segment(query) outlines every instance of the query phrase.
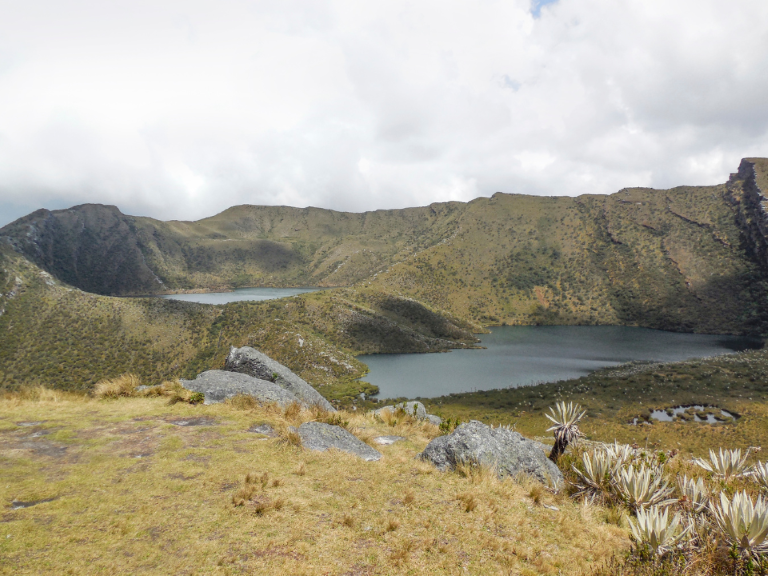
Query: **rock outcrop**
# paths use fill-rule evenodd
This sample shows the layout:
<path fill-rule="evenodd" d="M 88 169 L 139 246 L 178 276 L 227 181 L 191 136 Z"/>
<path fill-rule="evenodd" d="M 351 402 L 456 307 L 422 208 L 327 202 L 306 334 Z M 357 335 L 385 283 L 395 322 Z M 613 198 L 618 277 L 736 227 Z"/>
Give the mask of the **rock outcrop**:
<path fill-rule="evenodd" d="M 332 405 L 318 392 L 304 380 L 283 365 L 251 347 L 246 346 L 239 348 L 232 347 L 225 363 L 225 370 L 231 372 L 245 374 L 264 381 L 272 382 L 294 395 L 303 405 L 316 405 L 328 411 L 335 411 Z"/>
<path fill-rule="evenodd" d="M 418 457 L 423 460 L 431 462 L 442 471 L 453 469 L 460 463 L 471 463 L 493 467 L 499 476 L 513 476 L 524 473 L 546 484 L 558 487 L 563 484 L 563 476 L 557 466 L 549 460 L 536 442 L 526 439 L 520 434 L 507 428 L 493 428 L 475 420 L 460 425 L 450 434 L 432 440 Z"/>
<path fill-rule="evenodd" d="M 181 380 L 182 385 L 188 390 L 203 393 L 205 397 L 205 404 L 217 403 L 240 394 L 250 395 L 262 403 L 274 402 L 284 407 L 294 402 L 303 403 L 296 395 L 276 383 L 260 379 L 244 374 L 219 370 L 209 370 L 198 375 L 195 380 Z"/>
<path fill-rule="evenodd" d="M 425 419 L 438 426 L 442 423 L 442 419 L 435 415 L 428 414 L 424 405 L 418 401 L 410 401 L 392 405 L 388 405 L 374 411 L 374 414 L 379 415 L 384 411 L 396 412 L 398 410 L 402 410 L 409 415 L 421 419 Z"/>
<path fill-rule="evenodd" d="M 376 461 L 382 458 L 382 454 L 353 435 L 342 427 L 319 422 L 308 422 L 298 427 L 298 433 L 303 447 L 317 451 L 324 451 L 333 448 L 356 455 L 367 461 Z"/>

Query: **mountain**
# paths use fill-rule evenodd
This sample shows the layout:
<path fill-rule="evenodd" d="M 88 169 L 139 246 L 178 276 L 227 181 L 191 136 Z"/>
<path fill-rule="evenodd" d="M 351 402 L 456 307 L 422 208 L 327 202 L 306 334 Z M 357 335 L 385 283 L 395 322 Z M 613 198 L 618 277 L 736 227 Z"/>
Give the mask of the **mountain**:
<path fill-rule="evenodd" d="M 177 377 L 193 378 L 204 369 L 221 367 L 230 346 L 251 345 L 280 360 L 333 400 L 374 392 L 370 385 L 357 381 L 368 369 L 353 356 L 363 353 L 434 352 L 474 346 L 478 340 L 471 333 L 481 328 L 407 298 L 368 289 L 341 289 L 311 293 L 279 301 L 243 302 L 214 306 L 156 298 L 118 298 L 93 294 L 68 286 L 8 248 L 0 248 L 0 389 L 36 383 L 68 390 L 89 390 L 98 380 L 132 372 L 153 383 Z"/>
<path fill-rule="evenodd" d="M 624 324 L 683 331 L 760 334 L 768 332 L 768 317 L 762 304 L 768 294 L 768 242 L 763 190 L 768 189 L 768 159 L 745 159 L 727 183 L 715 186 L 685 186 L 667 190 L 629 188 L 612 195 L 542 197 L 500 193 L 468 202 L 439 203 L 424 207 L 353 214 L 315 208 L 237 206 L 198 222 L 161 221 L 124 215 L 114 206 L 84 205 L 64 210 L 34 212 L 0 229 L 0 240 L 61 281 L 88 292 L 119 296 L 167 293 L 186 290 L 220 290 L 246 286 L 361 286 L 418 300 L 432 307 L 481 324 Z"/>

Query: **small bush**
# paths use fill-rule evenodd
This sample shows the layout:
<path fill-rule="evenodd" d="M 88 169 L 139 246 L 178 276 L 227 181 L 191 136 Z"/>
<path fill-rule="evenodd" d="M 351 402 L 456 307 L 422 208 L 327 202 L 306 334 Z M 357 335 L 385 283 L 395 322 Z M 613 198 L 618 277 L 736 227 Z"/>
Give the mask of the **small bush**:
<path fill-rule="evenodd" d="M 439 427 L 440 432 L 447 434 L 453 431 L 457 427 L 462 423 L 457 417 L 453 419 L 448 418 L 442 421 Z"/>
<path fill-rule="evenodd" d="M 236 409 L 246 411 L 255 409 L 259 407 L 259 402 L 252 396 L 245 394 L 239 394 L 235 396 L 226 400 L 226 403 Z"/>
<path fill-rule="evenodd" d="M 478 502 L 474 495 L 470 493 L 465 493 L 457 496 L 457 500 L 461 501 L 461 506 L 467 513 L 471 512 L 475 510 L 478 504 Z"/>
<path fill-rule="evenodd" d="M 141 385 L 141 381 L 139 377 L 133 374 L 125 374 L 113 379 L 101 380 L 95 385 L 94 392 L 94 396 L 98 398 L 107 398 L 130 397 L 137 395 L 137 387 Z"/>
<path fill-rule="evenodd" d="M 348 429 L 350 424 L 350 420 L 344 420 L 340 413 L 332 413 L 325 418 L 320 420 L 325 423 L 331 425 L 339 426 L 343 428 Z"/>

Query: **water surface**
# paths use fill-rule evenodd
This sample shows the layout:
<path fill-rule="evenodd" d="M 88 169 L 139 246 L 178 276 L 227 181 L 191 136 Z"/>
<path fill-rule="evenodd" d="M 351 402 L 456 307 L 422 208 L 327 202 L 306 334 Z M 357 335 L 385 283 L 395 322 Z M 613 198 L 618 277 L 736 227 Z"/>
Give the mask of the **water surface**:
<path fill-rule="evenodd" d="M 420 354 L 362 355 L 357 358 L 369 366 L 370 372 L 364 379 L 380 388 L 379 398 L 416 397 L 430 398 L 451 393 L 524 386 L 584 376 L 597 369 L 632 361 L 676 361 L 762 347 L 762 342 L 742 337 L 675 333 L 641 328 L 609 326 L 509 326 L 492 328 L 492 333 L 480 336 L 484 350 L 455 350 L 448 353 Z"/>
<path fill-rule="evenodd" d="M 245 288 L 237 289 L 231 292 L 184 294 L 163 295 L 162 298 L 207 304 L 226 304 L 231 302 L 248 301 L 259 301 L 283 298 L 320 290 L 320 288 L 301 287 L 303 288 Z"/>

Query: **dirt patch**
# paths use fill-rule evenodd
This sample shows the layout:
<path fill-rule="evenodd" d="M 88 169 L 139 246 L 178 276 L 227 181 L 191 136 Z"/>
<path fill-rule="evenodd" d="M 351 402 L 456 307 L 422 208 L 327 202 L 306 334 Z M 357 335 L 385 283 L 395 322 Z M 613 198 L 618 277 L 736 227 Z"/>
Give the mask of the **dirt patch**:
<path fill-rule="evenodd" d="M 166 476 L 170 479 L 186 481 L 194 479 L 199 477 L 203 475 L 203 473 L 199 473 L 187 476 L 182 473 L 176 473 Z"/>
<path fill-rule="evenodd" d="M 210 457 L 206 456 L 200 456 L 192 454 L 190 454 L 181 459 L 184 461 L 192 461 L 200 463 L 208 463 L 210 459 Z"/>
<path fill-rule="evenodd" d="M 11 449 L 24 450 L 28 450 L 37 456 L 44 456 L 54 458 L 61 458 L 65 456 L 68 449 L 68 447 L 59 443 L 37 439 L 32 439 L 30 440 L 24 440 L 15 444 Z"/>
<path fill-rule="evenodd" d="M 174 425 L 183 427 L 202 426 L 212 426 L 218 424 L 214 419 L 207 417 L 193 417 L 191 418 L 177 419 L 171 420 L 167 420 L 167 422 Z"/>
<path fill-rule="evenodd" d="M 47 421 L 31 421 L 29 422 L 16 422 L 17 427 L 18 426 L 25 427 L 29 427 L 38 426 L 46 422 Z"/>

